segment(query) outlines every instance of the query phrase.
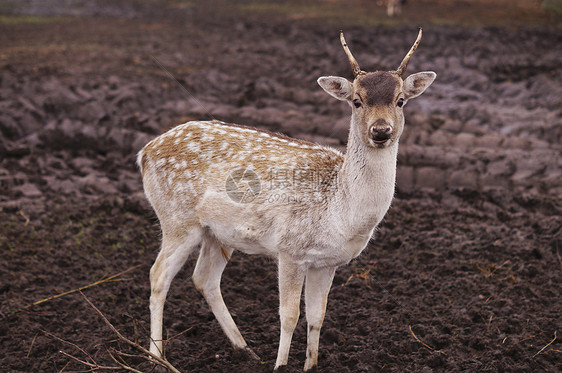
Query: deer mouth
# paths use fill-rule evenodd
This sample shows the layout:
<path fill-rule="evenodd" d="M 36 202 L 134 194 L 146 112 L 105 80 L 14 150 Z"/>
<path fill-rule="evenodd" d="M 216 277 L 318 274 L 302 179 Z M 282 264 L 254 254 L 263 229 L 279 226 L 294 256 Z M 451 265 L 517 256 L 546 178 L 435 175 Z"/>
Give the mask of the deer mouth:
<path fill-rule="evenodd" d="M 372 141 L 374 145 L 381 146 L 385 145 L 391 139 L 392 135 L 392 128 L 389 126 L 380 127 L 376 126 L 372 126 L 370 129 L 370 133 L 371 141 Z"/>
<path fill-rule="evenodd" d="M 375 144 L 381 145 L 386 143 L 390 140 L 388 139 L 380 140 L 373 138 L 372 140 L 374 144 Z"/>

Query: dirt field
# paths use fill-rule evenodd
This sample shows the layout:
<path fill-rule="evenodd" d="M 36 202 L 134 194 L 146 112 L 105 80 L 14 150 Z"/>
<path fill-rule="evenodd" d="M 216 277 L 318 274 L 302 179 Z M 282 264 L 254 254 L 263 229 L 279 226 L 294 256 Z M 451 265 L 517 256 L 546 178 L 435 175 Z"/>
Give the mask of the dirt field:
<path fill-rule="evenodd" d="M 408 1 L 400 18 L 388 19 L 376 1 L 270 2 L 200 2 L 98 1 L 51 0 L 26 2 L 0 1 L 0 350 L 0 372 L 64 372 L 89 369 L 59 351 L 105 365 L 117 365 L 110 357 L 111 347 L 132 353 L 106 326 L 78 292 L 60 295 L 129 269 L 125 274 L 82 291 L 124 335 L 148 346 L 148 271 L 158 251 L 160 234 L 157 221 L 144 198 L 134 155 L 145 143 L 168 128 L 191 119 L 218 119 L 254 126 L 344 149 L 349 125 L 349 108 L 326 95 L 315 82 L 322 75 L 352 76 L 337 36 L 341 28 L 363 70 L 395 69 L 416 36 L 418 24 L 424 26 L 424 37 L 408 71 L 434 70 L 439 77 L 423 96 L 407 104 L 405 130 L 400 145 L 396 199 L 365 253 L 337 271 L 321 336 L 319 370 L 329 372 L 555 372 L 562 371 L 562 156 L 562 30 L 554 12 L 543 11 L 536 1 L 493 2 Z M 273 371 L 279 335 L 276 263 L 268 259 L 235 253 L 222 278 L 223 296 L 250 347 L 262 358 L 261 362 L 247 361 L 235 354 L 206 304 L 189 279 L 196 259 L 191 259 L 172 285 L 166 307 L 167 359 L 183 372 Z M 305 361 L 306 323 L 301 317 L 293 339 L 288 371 L 300 371 Z M 151 371 L 151 364 L 135 357 L 124 359 L 140 371 Z"/>

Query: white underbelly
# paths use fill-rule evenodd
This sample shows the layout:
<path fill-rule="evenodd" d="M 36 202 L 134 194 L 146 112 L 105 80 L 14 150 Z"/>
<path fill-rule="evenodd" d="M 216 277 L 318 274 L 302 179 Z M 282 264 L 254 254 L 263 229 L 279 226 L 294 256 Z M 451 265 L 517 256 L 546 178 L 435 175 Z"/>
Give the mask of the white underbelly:
<path fill-rule="evenodd" d="M 208 227 L 217 240 L 230 248 L 252 255 L 256 254 L 261 255 L 276 256 L 276 251 L 272 244 L 273 238 L 270 233 L 246 223 L 236 224 L 222 224 L 216 221 L 209 224 Z"/>
<path fill-rule="evenodd" d="M 253 205 L 236 204 L 227 200 L 218 193 L 207 193 L 201 204 L 198 213 L 200 220 L 201 226 L 207 228 L 214 237 L 226 247 L 250 254 L 266 255 L 272 257 L 278 257 L 280 250 L 292 256 L 296 262 L 306 267 L 318 267 L 339 266 L 347 263 L 359 255 L 366 246 L 373 232 L 373 226 L 351 237 L 346 237 L 341 231 L 330 224 L 323 224 L 316 218 L 308 216 L 306 224 L 291 225 L 291 220 L 287 217 L 283 217 L 283 211 L 271 204 Z"/>

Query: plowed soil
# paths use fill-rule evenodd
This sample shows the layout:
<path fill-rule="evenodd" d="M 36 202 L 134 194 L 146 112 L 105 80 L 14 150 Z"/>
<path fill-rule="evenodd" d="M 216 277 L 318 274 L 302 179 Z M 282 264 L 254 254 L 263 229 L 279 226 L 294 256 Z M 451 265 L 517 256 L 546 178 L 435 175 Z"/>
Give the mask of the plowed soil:
<path fill-rule="evenodd" d="M 562 37 L 559 18 L 532 1 L 493 2 L 407 1 L 402 16 L 390 20 L 376 2 L 357 1 L 289 2 L 163 2 L 50 0 L 0 3 L 0 355 L 0 372 L 65 372 L 91 369 L 66 355 L 104 366 L 119 366 L 110 356 L 118 351 L 138 354 L 118 339 L 77 290 L 89 298 L 126 337 L 148 346 L 149 269 L 158 252 L 160 234 L 157 220 L 144 198 L 134 155 L 147 142 L 170 127 L 191 119 L 217 119 L 263 128 L 345 150 L 350 108 L 326 95 L 315 82 L 320 75 L 352 76 L 338 38 L 341 28 L 363 70 L 395 69 L 417 35 L 417 25 L 424 26 L 424 37 L 408 68 L 410 72 L 433 70 L 439 77 L 423 96 L 408 103 L 398 165 L 397 195 L 390 210 L 364 254 L 336 272 L 320 342 L 319 370 L 327 372 L 562 372 L 562 156 Z M 249 361 L 235 354 L 207 305 L 190 280 L 196 257 L 191 259 L 172 284 L 165 310 L 166 358 L 183 372 L 273 371 L 279 334 L 276 263 L 268 259 L 235 253 L 222 278 L 223 296 L 244 337 L 262 361 Z M 293 339 L 288 371 L 300 371 L 305 361 L 306 323 L 302 316 Z M 125 362 L 139 371 L 150 372 L 154 366 L 140 357 L 124 357 Z"/>

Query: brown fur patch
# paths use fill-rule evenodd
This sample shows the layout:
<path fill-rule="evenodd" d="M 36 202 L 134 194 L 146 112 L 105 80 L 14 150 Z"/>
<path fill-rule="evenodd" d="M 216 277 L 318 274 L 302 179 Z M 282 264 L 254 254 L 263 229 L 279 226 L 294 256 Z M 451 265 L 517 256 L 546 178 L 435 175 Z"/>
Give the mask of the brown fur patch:
<path fill-rule="evenodd" d="M 397 77 L 389 72 L 381 71 L 366 74 L 359 82 L 360 86 L 366 90 L 366 97 L 364 97 L 368 106 L 387 105 L 393 103 L 395 96 L 395 91 L 398 85 Z"/>
<path fill-rule="evenodd" d="M 141 157 L 141 162 L 140 166 L 141 170 L 141 176 L 142 174 L 146 168 L 147 161 L 147 157 L 146 153 L 143 153 Z"/>
<path fill-rule="evenodd" d="M 228 262 L 230 259 L 231 258 L 229 253 L 222 247 L 221 248 L 221 252 L 224 259 Z"/>
<path fill-rule="evenodd" d="M 312 170 L 313 180 L 319 182 L 318 188 L 322 190 L 333 185 L 337 172 L 343 162 L 343 155 L 335 150 L 323 147 L 313 143 L 288 137 L 283 135 L 236 125 L 215 121 L 211 122 L 189 122 L 176 127 L 149 142 L 142 151 L 143 173 L 155 172 L 161 191 L 169 195 L 178 194 L 183 202 L 201 195 L 211 185 L 215 188 L 223 188 L 231 172 L 241 169 L 252 169 L 264 185 L 276 186 L 275 182 L 291 182 L 291 186 L 308 181 L 306 170 Z"/>

